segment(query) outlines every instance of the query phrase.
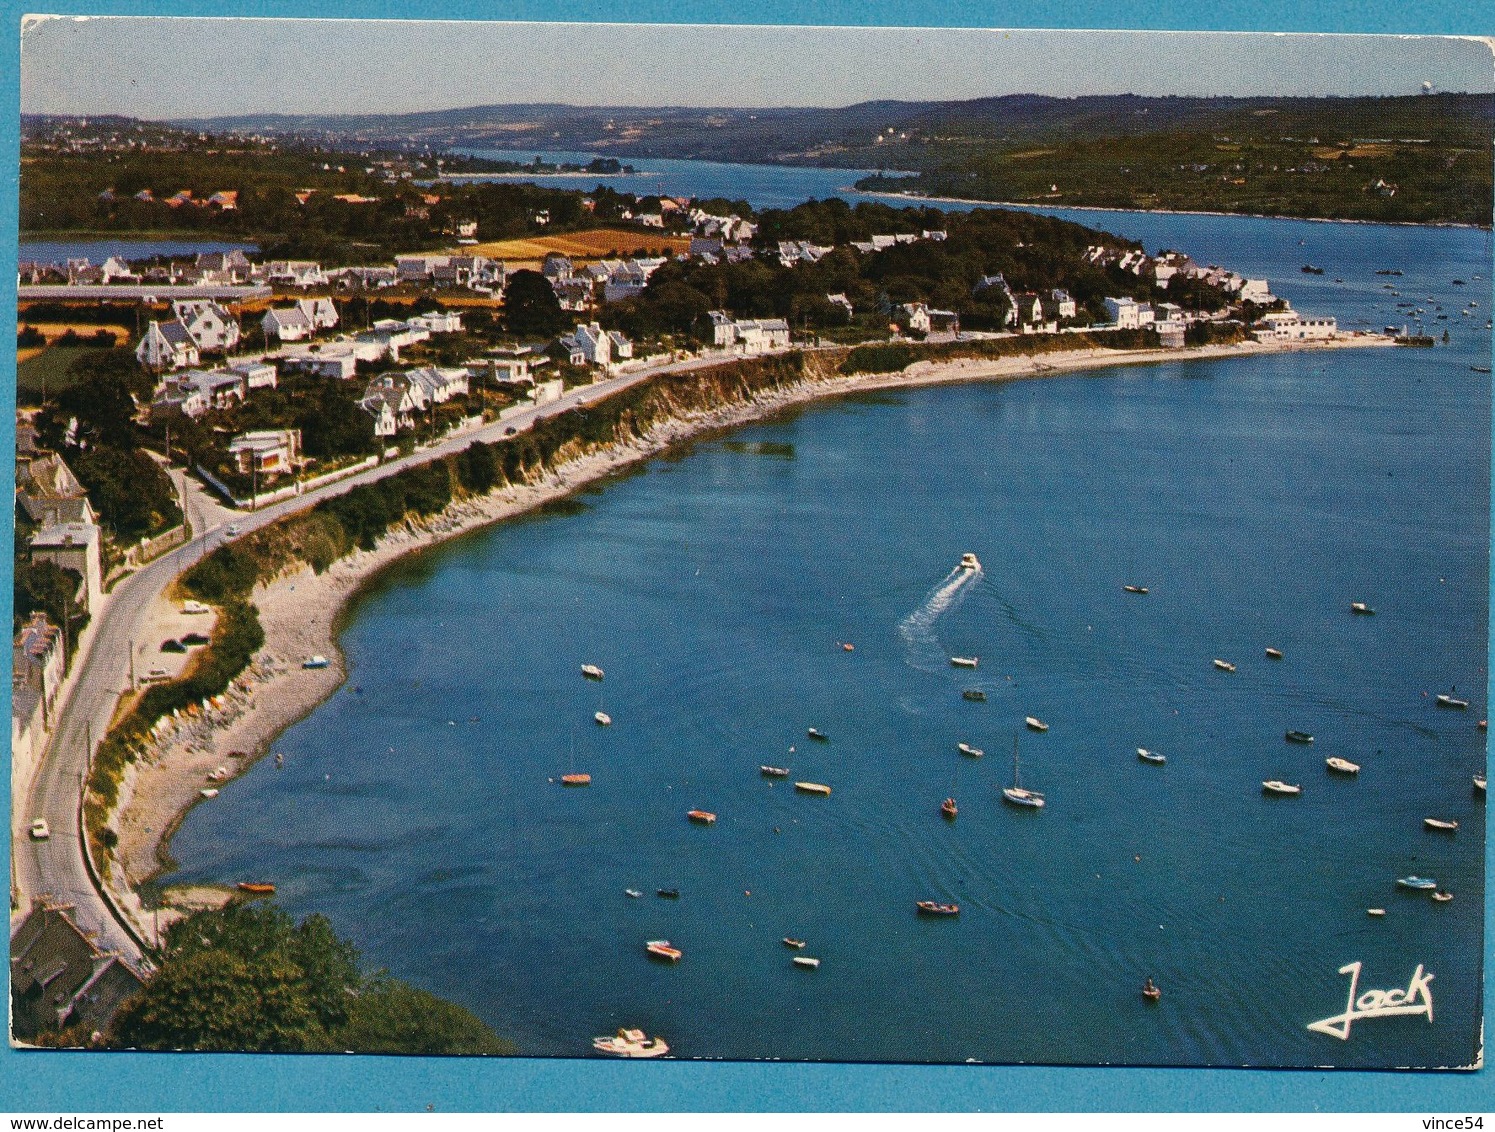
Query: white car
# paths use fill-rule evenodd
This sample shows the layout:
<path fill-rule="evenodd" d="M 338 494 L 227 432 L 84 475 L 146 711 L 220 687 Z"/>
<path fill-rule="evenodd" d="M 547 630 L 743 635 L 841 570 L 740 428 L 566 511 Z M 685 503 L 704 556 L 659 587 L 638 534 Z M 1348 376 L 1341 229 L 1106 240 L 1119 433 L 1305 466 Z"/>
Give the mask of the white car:
<path fill-rule="evenodd" d="M 40 841 L 50 838 L 50 832 L 48 824 L 45 819 L 36 819 L 30 824 L 29 831 L 31 839 Z"/>
<path fill-rule="evenodd" d="M 241 526 L 236 525 L 230 525 L 226 531 L 226 535 L 231 538 L 239 536 L 242 532 Z"/>

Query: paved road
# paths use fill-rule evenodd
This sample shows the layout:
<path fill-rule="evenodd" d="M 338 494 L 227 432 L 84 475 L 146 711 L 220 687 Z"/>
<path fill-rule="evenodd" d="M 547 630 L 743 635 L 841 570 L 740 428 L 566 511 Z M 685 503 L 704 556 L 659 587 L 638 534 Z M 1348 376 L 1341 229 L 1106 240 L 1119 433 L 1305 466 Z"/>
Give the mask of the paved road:
<path fill-rule="evenodd" d="M 120 695 L 128 689 L 130 648 L 144 645 L 150 607 L 174 578 L 213 548 L 296 511 L 410 467 L 462 449 L 473 442 L 498 440 L 511 429 L 523 431 L 540 419 L 622 390 L 664 370 L 686 370 L 720 362 L 720 358 L 705 358 L 643 369 L 566 392 L 559 400 L 518 413 L 502 421 L 450 437 L 407 456 L 247 515 L 224 510 L 193 485 L 185 487 L 185 499 L 196 537 L 116 584 L 94 622 L 91 638 L 74 660 L 74 679 L 61 704 L 58 727 L 46 749 L 28 795 L 15 805 L 13 870 L 24 901 L 44 894 L 73 906 L 75 920 L 84 931 L 94 933 L 100 947 L 138 959 L 140 945 L 95 888 L 86 868 L 79 828 L 79 801 L 91 750 L 105 734 Z M 26 829 L 37 816 L 47 819 L 51 832 L 50 840 L 32 841 Z"/>

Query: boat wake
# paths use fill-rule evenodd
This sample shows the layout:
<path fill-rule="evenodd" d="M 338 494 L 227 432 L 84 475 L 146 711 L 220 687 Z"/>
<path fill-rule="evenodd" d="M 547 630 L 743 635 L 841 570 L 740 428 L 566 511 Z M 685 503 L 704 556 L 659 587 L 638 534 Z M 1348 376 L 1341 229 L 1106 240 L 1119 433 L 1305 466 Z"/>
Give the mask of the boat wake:
<path fill-rule="evenodd" d="M 939 642 L 935 629 L 936 622 L 943 614 L 959 605 L 971 588 L 983 575 L 983 570 L 957 567 L 928 592 L 920 607 L 906 615 L 898 624 L 898 632 L 905 645 L 906 663 L 918 670 L 928 672 L 941 671 L 948 667 L 949 659 Z"/>

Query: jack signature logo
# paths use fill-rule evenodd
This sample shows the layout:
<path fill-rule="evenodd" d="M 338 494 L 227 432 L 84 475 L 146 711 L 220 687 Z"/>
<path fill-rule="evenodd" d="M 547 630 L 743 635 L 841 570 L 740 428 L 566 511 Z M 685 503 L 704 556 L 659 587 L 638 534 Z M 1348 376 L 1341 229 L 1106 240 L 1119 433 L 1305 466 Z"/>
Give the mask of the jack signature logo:
<path fill-rule="evenodd" d="M 1349 1039 L 1352 1022 L 1361 1019 L 1405 1015 L 1425 1015 L 1431 1024 L 1433 1017 L 1433 1004 L 1429 984 L 1434 978 L 1433 973 L 1425 973 L 1422 963 L 1417 966 L 1406 989 L 1368 990 L 1357 995 L 1362 964 L 1358 960 L 1341 967 L 1337 973 L 1350 975 L 1347 1005 L 1343 1013 L 1310 1024 L 1306 1028 L 1345 1040 Z"/>

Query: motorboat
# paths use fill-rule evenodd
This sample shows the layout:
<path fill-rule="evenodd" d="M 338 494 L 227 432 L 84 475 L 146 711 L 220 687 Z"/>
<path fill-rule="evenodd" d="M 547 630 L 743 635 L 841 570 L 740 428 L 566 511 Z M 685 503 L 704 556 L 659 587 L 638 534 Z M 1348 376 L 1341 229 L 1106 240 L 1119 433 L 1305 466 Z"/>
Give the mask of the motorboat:
<path fill-rule="evenodd" d="M 320 654 L 316 654 L 306 659 L 301 666 L 305 669 L 324 669 L 329 667 L 331 662 L 328 658 Z"/>
<path fill-rule="evenodd" d="M 645 949 L 648 955 L 653 958 L 672 963 L 677 962 L 683 957 L 683 950 L 671 945 L 669 940 L 653 940 L 646 942 Z"/>
<path fill-rule="evenodd" d="M 275 894 L 276 887 L 273 883 L 265 882 L 239 882 L 235 887 L 240 891 L 248 894 L 261 895 Z"/>
<path fill-rule="evenodd" d="M 1426 829 L 1445 832 L 1455 832 L 1459 827 L 1458 821 L 1454 820 L 1446 820 L 1429 817 L 1425 817 L 1423 823 Z"/>
<path fill-rule="evenodd" d="M 1453 893 L 1443 890 L 1435 890 L 1432 895 L 1432 900 L 1436 902 L 1447 902 L 1453 900 Z"/>
<path fill-rule="evenodd" d="M 1436 705 L 1440 707 L 1463 710 L 1468 708 L 1469 704 L 1468 701 L 1456 698 L 1448 694 L 1438 694 L 1435 699 Z"/>
<path fill-rule="evenodd" d="M 649 1039 L 643 1030 L 624 1028 L 620 1028 L 616 1035 L 593 1038 L 593 1049 L 599 1053 L 626 1058 L 653 1058 L 663 1056 L 669 1052 L 669 1047 L 662 1038 Z"/>
<path fill-rule="evenodd" d="M 612 723 L 612 718 L 605 712 L 599 711 L 594 714 L 594 719 L 597 724 L 601 726 L 610 726 Z"/>
<path fill-rule="evenodd" d="M 1147 1002 L 1154 1003 L 1160 1001 L 1161 995 L 1161 990 L 1150 977 L 1146 979 L 1141 991 L 1142 996 Z"/>
<path fill-rule="evenodd" d="M 959 905 L 952 903 L 942 903 L 934 901 L 916 901 L 916 908 L 919 914 L 930 916 L 955 916 L 959 914 Z"/>
<path fill-rule="evenodd" d="M 1329 770 L 1351 775 L 1359 773 L 1360 766 L 1341 757 L 1333 756 L 1325 760 L 1326 766 Z"/>
<path fill-rule="evenodd" d="M 828 736 L 815 727 L 806 728 L 808 737 L 819 741 L 828 741 Z"/>
<path fill-rule="evenodd" d="M 574 787 L 587 786 L 591 784 L 591 775 L 588 773 L 576 773 L 562 775 L 560 780 L 563 786 Z"/>
<path fill-rule="evenodd" d="M 1313 734 L 1297 730 L 1287 730 L 1284 737 L 1286 741 L 1303 744 L 1311 744 L 1314 740 Z"/>
<path fill-rule="evenodd" d="M 1367 915 L 1374 917 L 1383 917 L 1386 913 L 1384 908 L 1371 907 L 1366 909 Z"/>
<path fill-rule="evenodd" d="M 959 564 L 961 569 L 970 570 L 977 570 L 981 569 L 981 564 L 974 553 L 967 552 L 963 554 Z"/>
<path fill-rule="evenodd" d="M 1475 789 L 1482 793 L 1486 791 L 1487 783 L 1486 775 L 1482 774 L 1478 774 L 1473 776 L 1472 782 Z"/>
<path fill-rule="evenodd" d="M 216 798 L 219 794 L 219 790 L 216 788 L 204 788 L 199 791 L 200 795 L 206 799 L 211 799 Z"/>
<path fill-rule="evenodd" d="M 1137 755 L 1140 760 L 1151 763 L 1160 765 L 1166 763 L 1166 756 L 1160 753 L 1143 748 L 1137 748 Z"/>
<path fill-rule="evenodd" d="M 1126 584 L 1122 586 L 1125 592 L 1142 595 L 1145 595 L 1149 593 L 1148 587 L 1131 584 Z"/>
<path fill-rule="evenodd" d="M 805 969 L 818 969 L 821 962 L 819 958 L 804 956 L 795 956 L 791 959 L 795 966 Z"/>
<path fill-rule="evenodd" d="M 781 778 L 787 778 L 791 772 L 788 768 L 784 768 L 765 765 L 760 765 L 760 772 L 764 777 Z"/>
<path fill-rule="evenodd" d="M 596 680 L 600 680 L 604 679 L 604 670 L 598 666 L 593 664 L 585 664 L 581 666 L 581 671 L 585 678 Z"/>
<path fill-rule="evenodd" d="M 971 657 L 951 656 L 950 661 L 951 666 L 975 669 L 979 666 L 979 657 Z"/>
<path fill-rule="evenodd" d="M 954 797 L 947 797 L 941 805 L 940 809 L 942 816 L 948 819 L 953 819 L 957 817 L 958 813 L 958 808 Z"/>
<path fill-rule="evenodd" d="M 1050 729 L 1048 725 L 1036 717 L 1029 716 L 1025 718 L 1025 723 L 1028 728 L 1036 732 L 1045 732 Z"/>
<path fill-rule="evenodd" d="M 1351 602 L 1350 609 L 1353 614 L 1364 615 L 1374 615 L 1375 610 L 1363 602 Z"/>
<path fill-rule="evenodd" d="M 1429 878 L 1424 878 L 1414 875 L 1398 878 L 1396 883 L 1399 887 L 1422 891 L 1432 891 L 1438 888 L 1436 880 Z"/>
<path fill-rule="evenodd" d="M 832 792 L 831 787 L 827 785 L 811 782 L 802 781 L 794 783 L 795 788 L 800 792 L 825 796 L 830 796 Z"/>
<path fill-rule="evenodd" d="M 711 812 L 695 809 L 687 812 L 686 817 L 694 823 L 707 825 L 714 824 L 716 820 L 716 814 Z"/>
<path fill-rule="evenodd" d="M 973 688 L 962 691 L 962 697 L 968 701 L 975 702 L 984 702 L 988 699 L 984 690 Z"/>
<path fill-rule="evenodd" d="M 661 898 L 670 899 L 680 899 L 680 890 L 672 888 L 661 888 L 656 890 L 656 895 Z"/>
<path fill-rule="evenodd" d="M 1018 743 L 1016 734 L 1014 740 L 1013 767 L 1013 785 L 1002 790 L 1005 801 L 1018 806 L 1037 809 L 1045 806 L 1045 799 L 1042 793 L 1021 787 L 1019 777 Z"/>
<path fill-rule="evenodd" d="M 1301 786 L 1284 782 L 1280 780 L 1267 780 L 1262 783 L 1264 792 L 1281 795 L 1296 795 L 1301 794 Z"/>
<path fill-rule="evenodd" d="M 855 650 L 854 644 L 849 642 L 844 642 L 841 646 L 843 651 L 850 652 Z"/>
<path fill-rule="evenodd" d="M 1215 668 L 1223 671 L 1230 672 L 1236 671 L 1236 665 L 1222 659 L 1216 658 L 1212 662 Z"/>
<path fill-rule="evenodd" d="M 966 756 L 974 758 L 981 758 L 984 754 L 984 750 L 976 748 L 969 744 L 963 742 L 956 745 L 958 752 Z"/>
<path fill-rule="evenodd" d="M 625 895 L 631 899 L 637 899 L 641 898 L 643 894 L 641 890 L 629 888 L 625 888 Z"/>
<path fill-rule="evenodd" d="M 1282 651 L 1274 647 L 1267 647 L 1265 650 L 1265 654 L 1268 658 L 1280 660 L 1284 655 Z"/>
<path fill-rule="evenodd" d="M 806 945 L 806 940 L 798 939 L 791 937 L 784 937 L 782 941 L 785 946 L 794 949 L 803 949 Z"/>

